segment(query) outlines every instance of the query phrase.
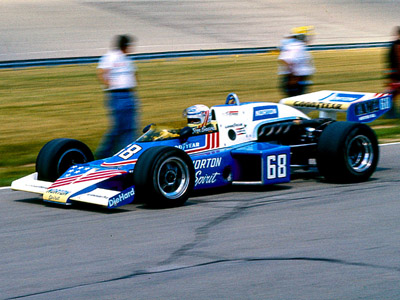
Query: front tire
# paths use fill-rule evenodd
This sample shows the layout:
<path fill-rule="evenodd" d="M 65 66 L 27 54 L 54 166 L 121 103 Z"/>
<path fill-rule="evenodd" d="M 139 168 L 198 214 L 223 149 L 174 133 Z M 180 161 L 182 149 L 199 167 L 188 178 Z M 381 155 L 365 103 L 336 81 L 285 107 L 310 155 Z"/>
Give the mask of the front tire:
<path fill-rule="evenodd" d="M 317 164 L 319 171 L 328 181 L 346 183 L 360 182 L 368 180 L 375 170 L 379 159 L 379 148 L 377 138 L 373 130 L 368 125 L 351 122 L 335 122 L 328 125 L 322 133 L 319 139 L 317 149 Z"/>
<path fill-rule="evenodd" d="M 183 205 L 185 203 L 192 191 L 194 186 L 194 169 L 192 161 L 188 155 L 184 151 L 174 147 L 164 146 L 157 146 L 146 150 L 139 158 L 135 166 L 133 177 L 137 196 L 143 200 L 151 207 L 174 207 Z"/>
<path fill-rule="evenodd" d="M 92 152 L 85 144 L 77 140 L 71 139 L 61 138 L 52 140 L 43 146 L 38 155 L 36 161 L 36 172 L 38 172 L 38 179 L 52 182 L 56 180 L 73 165 L 89 162 L 94 160 Z"/>

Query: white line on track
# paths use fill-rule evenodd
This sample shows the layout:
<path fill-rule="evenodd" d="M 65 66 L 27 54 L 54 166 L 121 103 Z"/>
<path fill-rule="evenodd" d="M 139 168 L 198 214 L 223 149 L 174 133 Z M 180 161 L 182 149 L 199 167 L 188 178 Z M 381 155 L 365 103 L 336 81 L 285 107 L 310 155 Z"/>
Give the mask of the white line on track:
<path fill-rule="evenodd" d="M 399 145 L 400 143 L 400 142 L 394 142 L 390 143 L 380 144 L 380 146 L 384 146 Z"/>

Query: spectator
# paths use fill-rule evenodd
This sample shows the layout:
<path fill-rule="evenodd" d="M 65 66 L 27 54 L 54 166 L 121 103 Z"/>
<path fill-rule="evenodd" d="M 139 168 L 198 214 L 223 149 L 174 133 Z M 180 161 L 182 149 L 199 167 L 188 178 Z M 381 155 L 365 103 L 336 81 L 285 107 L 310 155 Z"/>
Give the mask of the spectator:
<path fill-rule="evenodd" d="M 315 71 L 313 63 L 312 57 L 307 50 L 307 44 L 311 42 L 311 38 L 313 34 L 313 26 L 304 26 L 292 29 L 291 35 L 285 38 L 280 50 L 280 54 L 278 58 L 279 65 L 279 74 L 281 77 L 281 87 L 285 95 L 289 97 L 299 95 L 305 93 L 308 87 L 311 83 L 310 79 Z"/>
<path fill-rule="evenodd" d="M 98 67 L 97 76 L 100 81 L 104 86 L 106 94 L 106 105 L 109 111 L 110 116 L 111 128 L 104 136 L 96 152 L 96 158 L 102 158 L 107 157 L 112 155 L 130 143 L 137 138 L 139 101 L 136 94 L 137 80 L 135 65 L 128 56 L 133 45 L 134 39 L 126 34 L 115 37 L 114 48 L 101 57 Z"/>
<path fill-rule="evenodd" d="M 388 55 L 388 88 L 387 92 L 391 93 L 393 96 L 393 101 L 392 108 L 387 114 L 387 118 L 398 118 L 399 116 L 397 112 L 395 99 L 400 93 L 400 26 L 396 26 L 394 31 L 395 35 L 395 40 L 391 43 Z"/>

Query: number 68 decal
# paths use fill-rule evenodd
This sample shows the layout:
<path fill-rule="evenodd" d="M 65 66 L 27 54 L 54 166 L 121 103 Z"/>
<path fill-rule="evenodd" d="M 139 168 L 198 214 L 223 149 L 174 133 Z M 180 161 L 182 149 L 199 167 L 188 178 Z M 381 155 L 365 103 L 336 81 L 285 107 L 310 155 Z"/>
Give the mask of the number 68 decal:
<path fill-rule="evenodd" d="M 277 155 L 269 155 L 267 158 L 267 179 L 285 178 L 287 175 L 287 155 L 285 154 L 281 154 Z"/>
<path fill-rule="evenodd" d="M 138 145 L 133 145 L 129 147 L 129 148 L 121 150 L 117 155 L 121 158 L 126 160 L 130 158 L 135 154 L 141 151 L 142 149 L 143 148 Z"/>

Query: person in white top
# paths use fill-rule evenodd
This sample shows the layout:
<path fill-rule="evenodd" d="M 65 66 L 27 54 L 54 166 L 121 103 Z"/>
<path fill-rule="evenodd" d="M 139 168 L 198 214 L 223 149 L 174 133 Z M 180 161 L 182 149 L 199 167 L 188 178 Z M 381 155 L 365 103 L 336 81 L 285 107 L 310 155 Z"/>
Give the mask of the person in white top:
<path fill-rule="evenodd" d="M 279 75 L 281 75 L 281 86 L 284 93 L 289 97 L 299 95 L 305 93 L 307 88 L 311 84 L 310 77 L 314 74 L 315 70 L 311 54 L 307 50 L 307 43 L 310 42 L 311 32 L 314 29 L 310 26 L 306 26 L 293 29 L 290 37 L 286 39 L 280 50 L 280 54 L 278 58 L 279 64 Z"/>
<path fill-rule="evenodd" d="M 127 35 L 121 35 L 116 37 L 115 42 L 115 47 L 103 56 L 100 59 L 97 70 L 97 76 L 99 80 L 103 85 L 106 93 L 106 105 L 109 110 L 111 124 L 111 128 L 104 136 L 96 152 L 96 157 L 99 158 L 109 157 L 136 139 L 138 130 L 138 120 L 139 100 L 136 93 L 137 81 L 137 69 L 135 65 L 128 55 L 132 48 L 133 38 Z"/>

